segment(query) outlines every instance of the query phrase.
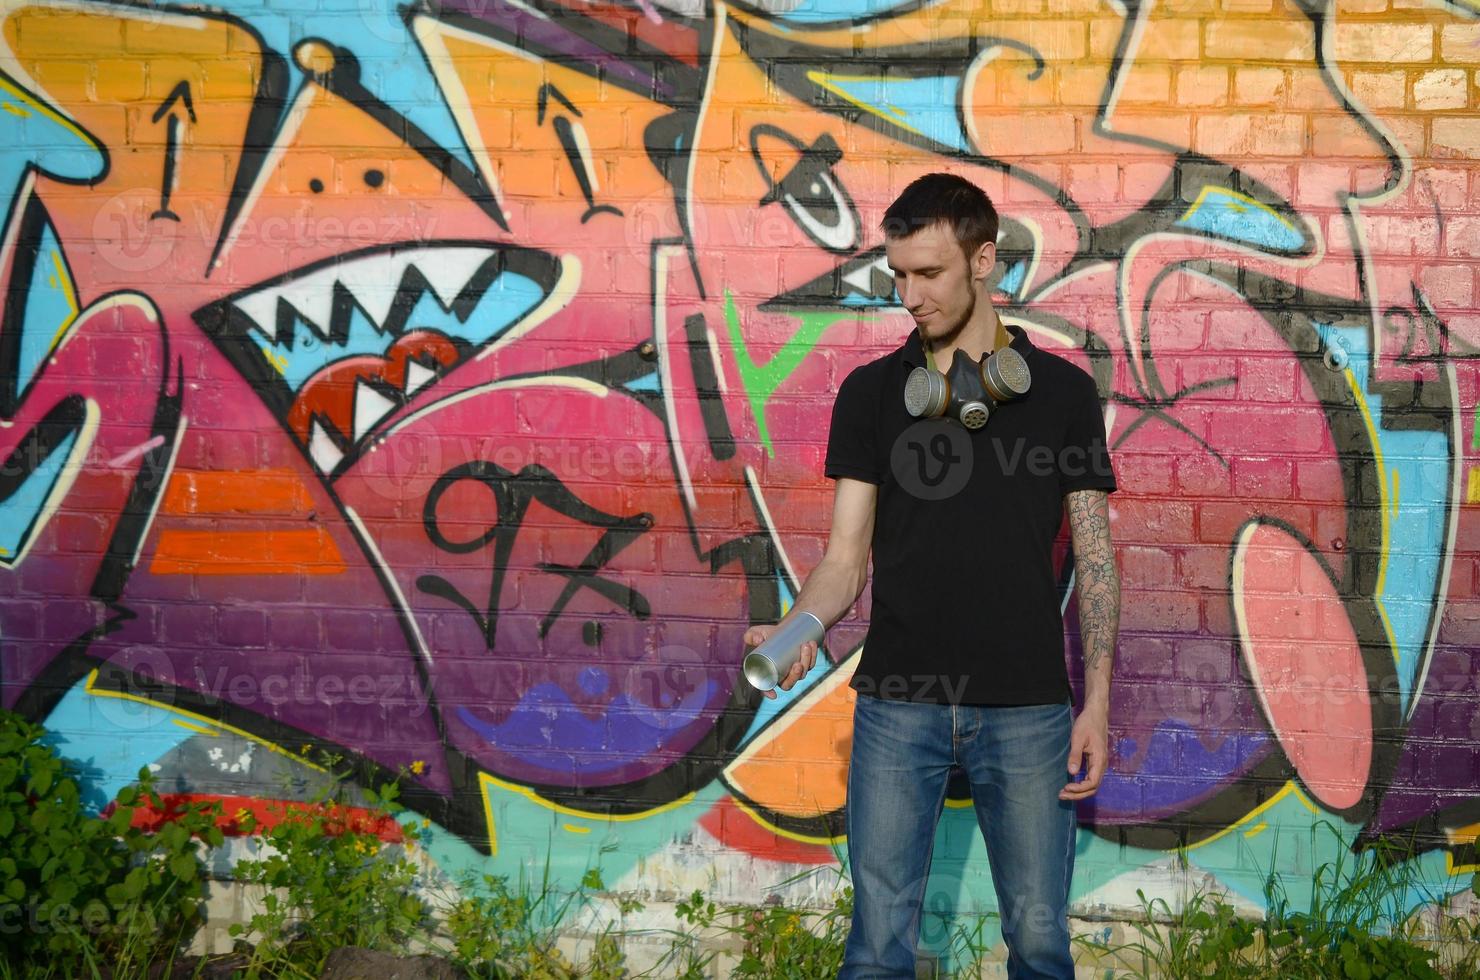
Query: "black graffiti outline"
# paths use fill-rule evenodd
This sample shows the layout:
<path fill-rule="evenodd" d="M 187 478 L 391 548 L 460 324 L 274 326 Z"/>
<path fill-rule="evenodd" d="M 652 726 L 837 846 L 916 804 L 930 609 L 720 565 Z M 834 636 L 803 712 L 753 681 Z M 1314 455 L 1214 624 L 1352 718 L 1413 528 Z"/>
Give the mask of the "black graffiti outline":
<path fill-rule="evenodd" d="M 421 16 L 508 45 L 540 59 L 600 79 L 604 85 L 612 85 L 640 95 L 665 99 L 673 105 L 697 103 L 702 95 L 703 71 L 655 46 L 628 29 L 615 28 L 592 18 L 572 14 L 571 8 L 542 0 L 482 0 L 460 9 L 436 0 L 418 0 L 399 6 L 403 21 L 414 31 L 414 20 Z M 600 63 L 571 56 L 570 49 L 525 27 L 532 15 L 540 18 L 542 27 L 550 25 L 623 61 L 625 66 L 650 75 L 641 81 L 607 69 Z M 664 9 L 663 18 L 670 24 L 683 25 L 699 33 L 701 49 L 707 21 Z M 421 49 L 422 57 L 430 62 L 425 49 Z"/>
<path fill-rule="evenodd" d="M 170 336 L 161 318 L 158 325 L 160 336 L 160 383 L 149 433 L 151 442 L 159 440 L 141 456 L 115 523 L 101 552 L 88 594 L 108 613 L 99 623 L 70 641 L 18 695 L 12 709 L 38 721 L 47 717 L 71 686 L 106 660 L 91 649 L 93 643 L 119 630 L 138 615 L 121 601 L 123 593 L 154 519 L 183 427 L 184 358 L 171 352 Z M 50 431 L 50 441 L 60 441 L 77 431 L 86 399 L 79 393 L 64 396 L 25 438 L 37 437 L 44 424 Z M 0 353 L 0 373 L 12 384 L 17 363 Z M 94 301 L 94 305 L 106 302 L 118 293 L 107 293 Z M 56 450 L 54 446 L 31 461 L 37 462 Z M 7 682 L 0 672 L 0 687 Z M 23 305 L 16 310 L 23 316 Z"/>
<path fill-rule="evenodd" d="M 182 104 L 191 123 L 198 121 L 188 80 L 181 80 L 162 101 L 151 116 L 151 121 L 157 123 L 167 117 L 165 158 L 162 173 L 159 205 L 151 215 L 151 219 L 164 219 L 180 222 L 180 216 L 169 206 L 174 187 L 179 151 L 179 132 L 181 123 L 179 114 L 171 111 L 177 101 Z"/>
<path fill-rule="evenodd" d="M 1473 358 L 1480 354 L 1480 349 L 1452 335 L 1449 326 L 1433 307 L 1427 296 L 1414 282 L 1410 287 L 1413 299 L 1413 307 L 1389 306 L 1383 310 L 1384 324 L 1390 327 L 1397 327 L 1397 317 L 1407 323 L 1402 349 L 1394 358 L 1396 364 L 1427 364 L 1442 365 L 1455 358 Z M 1414 349 L 1419 337 L 1420 328 L 1426 350 L 1415 353 Z"/>
<path fill-rule="evenodd" d="M 651 603 L 636 588 L 597 575 L 603 567 L 653 526 L 653 516 L 645 511 L 625 517 L 600 511 L 577 496 L 550 470 L 539 464 L 529 464 L 516 473 L 487 460 L 474 460 L 450 468 L 437 479 L 425 498 L 422 514 L 424 532 L 435 547 L 452 554 L 469 554 L 493 544 L 492 577 L 486 610 L 481 610 L 444 576 L 427 573 L 416 578 L 417 588 L 454 604 L 474 618 L 491 653 L 495 648 L 501 597 L 509 563 L 529 506 L 537 501 L 560 514 L 604 531 L 579 565 L 539 562 L 537 568 L 567 578 L 567 583 L 540 624 L 540 637 L 544 637 L 581 588 L 588 588 L 640 619 L 651 617 Z M 477 537 L 462 541 L 451 540 L 441 531 L 436 507 L 447 492 L 463 480 L 475 480 L 494 494 L 496 519 Z"/>
<path fill-rule="evenodd" d="M 825 132 L 820 133 L 809 146 L 784 129 L 770 124 L 757 124 L 749 132 L 750 155 L 769 190 L 757 203 L 760 208 L 775 203 L 785 203 L 793 222 L 819 247 L 830 253 L 851 256 L 857 250 L 861 229 L 859 214 L 851 196 L 833 168 L 843 159 L 843 152 L 831 135 Z M 839 228 L 845 221 L 853 228 L 847 244 L 829 243 L 802 218 L 802 210 L 816 219 L 815 206 L 836 209 Z M 769 137 L 789 145 L 799 155 L 796 163 L 778 180 L 773 180 L 760 144 L 760 137 Z M 811 191 L 811 186 L 821 186 L 818 194 Z M 807 189 L 798 191 L 800 185 L 805 185 Z"/>
<path fill-rule="evenodd" d="M 594 195 L 595 191 L 588 172 L 588 166 L 594 163 L 587 158 L 585 150 L 577 138 L 573 122 L 563 114 L 552 115 L 551 123 L 587 205 L 587 209 L 580 218 L 581 225 L 600 214 L 623 216 L 624 212 L 618 207 L 608 204 L 596 204 Z M 549 101 L 552 97 L 578 119 L 585 115 L 552 83 L 541 84 L 537 94 L 537 123 L 543 126 L 547 114 Z"/>
<path fill-rule="evenodd" d="M 1193 431 L 1184 423 L 1172 416 L 1170 412 L 1182 398 L 1220 388 L 1236 385 L 1236 377 L 1213 378 L 1194 384 L 1163 396 L 1144 395 L 1138 398 L 1118 393 L 1111 393 L 1111 400 L 1117 404 L 1123 404 L 1137 411 L 1138 415 L 1121 433 L 1111 448 L 1117 449 L 1147 422 L 1155 420 L 1163 423 L 1192 440 L 1227 470 L 1232 465 L 1205 439 Z"/>

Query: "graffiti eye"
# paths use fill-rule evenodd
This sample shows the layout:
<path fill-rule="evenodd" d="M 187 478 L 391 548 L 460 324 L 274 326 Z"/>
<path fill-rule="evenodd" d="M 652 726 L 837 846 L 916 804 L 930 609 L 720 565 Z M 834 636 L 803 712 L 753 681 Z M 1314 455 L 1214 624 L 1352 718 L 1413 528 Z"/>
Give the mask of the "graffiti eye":
<path fill-rule="evenodd" d="M 851 205 L 828 167 L 807 166 L 812 161 L 805 161 L 786 177 L 780 186 L 781 196 L 802 228 L 823 247 L 836 252 L 851 252 L 855 250 L 858 224 Z"/>
<path fill-rule="evenodd" d="M 852 254 L 858 247 L 859 221 L 856 209 L 833 168 L 842 159 L 842 152 L 830 135 L 822 134 L 809 146 L 777 127 L 762 124 L 751 131 L 752 155 L 770 190 L 759 202 L 763 206 L 780 201 L 787 207 L 794 221 L 813 241 L 828 251 Z M 772 181 L 772 164 L 780 171 L 787 162 L 791 163 L 779 181 Z"/>

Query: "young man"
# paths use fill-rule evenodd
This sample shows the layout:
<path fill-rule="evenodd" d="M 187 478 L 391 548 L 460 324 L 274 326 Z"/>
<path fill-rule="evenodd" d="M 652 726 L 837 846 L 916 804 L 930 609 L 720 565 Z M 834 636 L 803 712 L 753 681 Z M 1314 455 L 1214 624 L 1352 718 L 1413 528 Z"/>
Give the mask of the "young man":
<path fill-rule="evenodd" d="M 1107 494 L 1115 489 L 1097 389 L 1085 371 L 1033 345 L 1022 329 L 1004 326 L 990 302 L 988 282 L 996 261 L 997 215 L 985 192 L 960 177 L 932 173 L 913 182 L 884 214 L 886 252 L 899 297 L 916 326 L 899 349 L 851 372 L 835 399 L 825 473 L 837 481 L 829 544 L 788 616 L 809 611 L 829 626 L 841 618 L 865 587 L 872 550 L 873 592 L 870 626 L 852 685 L 857 691 L 848 785 L 847 830 L 855 909 L 842 978 L 914 977 L 920 917 L 935 833 L 952 767 L 965 771 L 987 848 L 1013 978 L 1073 978 L 1066 914 L 1076 831 L 1074 804 L 1094 794 L 1106 769 L 1111 665 L 1118 623 L 1119 588 L 1110 539 Z M 1084 705 L 1072 723 L 1059 595 L 1051 547 L 1066 508 L 1071 532 L 1085 673 Z M 1032 379 L 1025 393 L 985 403 L 986 424 L 959 403 L 964 379 L 987 354 L 1008 347 Z M 922 367 L 948 374 L 957 393 L 953 409 L 921 409 Z M 790 689 L 815 663 L 817 647 L 811 643 L 779 686 Z M 747 643 L 761 643 L 777 626 L 750 629 Z"/>

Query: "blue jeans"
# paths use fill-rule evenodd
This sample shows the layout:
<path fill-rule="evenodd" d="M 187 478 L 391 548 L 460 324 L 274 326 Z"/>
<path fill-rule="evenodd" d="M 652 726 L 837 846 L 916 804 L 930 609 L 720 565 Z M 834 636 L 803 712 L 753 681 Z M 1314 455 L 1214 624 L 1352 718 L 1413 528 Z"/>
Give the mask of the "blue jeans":
<path fill-rule="evenodd" d="M 1067 923 L 1067 908 L 1076 833 L 1075 808 L 1056 796 L 1068 780 L 1066 767 L 1072 719 L 1069 705 L 987 707 L 888 701 L 861 694 L 856 700 L 847 799 L 847 836 L 855 906 L 840 980 L 916 977 L 916 943 L 935 835 L 953 764 L 966 772 L 984 839 L 1008 952 L 1007 971 L 1010 978 L 1074 978 Z"/>

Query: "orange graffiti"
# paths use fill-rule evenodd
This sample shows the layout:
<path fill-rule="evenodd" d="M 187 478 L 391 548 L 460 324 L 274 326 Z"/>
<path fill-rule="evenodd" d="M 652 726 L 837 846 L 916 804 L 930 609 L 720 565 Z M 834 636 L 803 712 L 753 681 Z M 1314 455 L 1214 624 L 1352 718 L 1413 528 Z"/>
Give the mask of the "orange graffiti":
<path fill-rule="evenodd" d="M 167 529 L 160 532 L 149 571 L 158 575 L 260 576 L 265 575 L 336 575 L 346 570 L 346 564 L 325 528 L 256 531 L 235 531 Z"/>

